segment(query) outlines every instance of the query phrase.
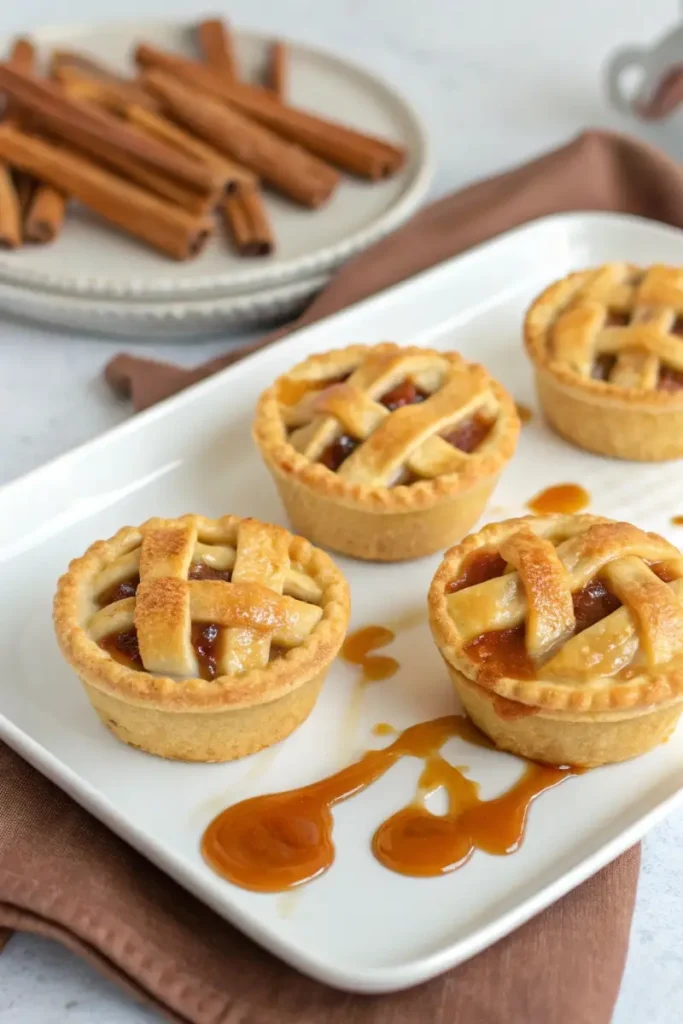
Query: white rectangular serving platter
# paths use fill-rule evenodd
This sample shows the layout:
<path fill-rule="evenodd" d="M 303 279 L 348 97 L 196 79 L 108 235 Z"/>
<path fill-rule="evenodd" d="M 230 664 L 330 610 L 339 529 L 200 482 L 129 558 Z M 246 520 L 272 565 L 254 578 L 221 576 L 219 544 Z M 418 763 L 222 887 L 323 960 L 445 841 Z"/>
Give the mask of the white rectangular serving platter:
<path fill-rule="evenodd" d="M 413 879 L 390 873 L 372 858 L 369 841 L 377 825 L 413 797 L 421 763 L 405 758 L 368 790 L 334 810 L 336 862 L 325 876 L 287 896 L 253 894 L 222 881 L 204 864 L 199 851 L 200 834 L 216 812 L 238 799 L 306 784 L 342 766 L 362 750 L 388 742 L 371 734 L 380 720 L 400 728 L 458 710 L 422 611 L 437 557 L 410 564 L 370 565 L 339 559 L 352 587 L 353 627 L 407 621 L 388 651 L 401 662 L 399 675 L 368 688 L 359 702 L 354 669 L 336 662 L 312 717 L 287 742 L 236 764 L 203 766 L 166 762 L 125 747 L 105 731 L 58 651 L 50 621 L 54 583 L 71 558 L 124 524 L 191 511 L 213 516 L 229 512 L 285 523 L 283 508 L 249 438 L 255 396 L 278 374 L 313 351 L 384 339 L 455 349 L 484 363 L 520 400 L 536 409 L 530 370 L 520 345 L 520 323 L 526 304 L 545 284 L 575 268 L 616 259 L 683 264 L 683 232 L 634 218 L 601 214 L 553 216 L 528 225 L 290 337 L 0 490 L 0 640 L 5 668 L 0 679 L 0 737 L 126 840 L 245 933 L 303 972 L 342 989 L 378 993 L 414 985 L 470 957 L 539 912 L 634 843 L 677 802 L 683 780 L 683 728 L 655 752 L 633 762 L 590 772 L 541 797 L 531 809 L 524 845 L 512 857 L 496 858 L 477 852 L 467 866 L 443 878 Z M 489 520 L 520 514 L 536 491 L 553 483 L 578 482 L 590 491 L 594 512 L 623 518 L 682 542 L 669 518 L 683 511 L 683 475 L 679 466 L 625 464 L 581 453 L 552 434 L 536 411 L 487 511 Z M 451 740 L 444 752 L 457 765 L 466 765 L 487 799 L 506 788 L 523 770 L 519 759 Z"/>

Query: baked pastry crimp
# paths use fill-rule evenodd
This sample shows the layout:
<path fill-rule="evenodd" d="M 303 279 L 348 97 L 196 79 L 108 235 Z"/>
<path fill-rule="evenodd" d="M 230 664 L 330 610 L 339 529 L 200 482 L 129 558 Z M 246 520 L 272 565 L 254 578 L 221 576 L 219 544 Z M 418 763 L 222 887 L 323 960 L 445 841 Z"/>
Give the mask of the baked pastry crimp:
<path fill-rule="evenodd" d="M 558 765 L 592 766 L 633 757 L 663 741 L 675 727 L 683 707 L 683 554 L 665 540 L 629 524 L 587 515 L 520 518 L 490 525 L 448 551 L 433 580 L 429 594 L 430 625 L 457 692 L 472 720 L 500 747 L 529 758 Z"/>
<path fill-rule="evenodd" d="M 313 356 L 279 378 L 259 399 L 254 427 L 254 438 L 274 479 L 294 529 L 317 543 L 358 558 L 385 561 L 409 559 L 433 553 L 464 535 L 480 515 L 503 468 L 515 451 L 520 426 L 513 399 L 481 366 L 467 363 L 459 354 L 385 343 L 374 346 L 358 345 Z"/>
<path fill-rule="evenodd" d="M 632 460 L 657 461 L 683 457 L 683 268 L 653 266 L 644 270 L 628 263 L 610 263 L 598 268 L 574 273 L 547 288 L 531 305 L 525 320 L 525 344 L 535 368 L 538 395 L 548 421 L 563 437 L 590 451 Z"/>
<path fill-rule="evenodd" d="M 343 642 L 349 618 L 349 594 L 345 579 L 328 555 L 280 527 L 228 515 L 214 520 L 192 514 L 175 519 L 151 519 L 139 527 L 124 527 L 111 540 L 95 542 L 61 577 L 54 603 L 54 622 L 61 650 L 79 676 L 97 713 L 112 732 L 125 742 L 164 757 L 195 761 L 223 761 L 248 755 L 289 735 L 311 712 L 327 670 Z"/>

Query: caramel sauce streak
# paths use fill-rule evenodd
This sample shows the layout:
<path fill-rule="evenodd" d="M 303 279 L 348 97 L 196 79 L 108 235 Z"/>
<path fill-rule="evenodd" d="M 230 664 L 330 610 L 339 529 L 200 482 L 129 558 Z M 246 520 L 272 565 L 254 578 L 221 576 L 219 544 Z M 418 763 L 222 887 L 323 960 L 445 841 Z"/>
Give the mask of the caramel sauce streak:
<path fill-rule="evenodd" d="M 492 746 L 466 717 L 449 716 L 409 727 L 385 749 L 371 751 L 339 772 L 303 788 L 250 799 L 229 807 L 211 822 L 203 835 L 201 849 L 206 861 L 220 875 L 243 888 L 264 892 L 279 892 L 314 879 L 331 867 L 334 857 L 332 807 L 366 789 L 405 755 L 427 760 L 420 782 L 422 794 L 444 786 L 449 796 L 449 812 L 443 816 L 434 815 L 418 802 L 396 813 L 376 831 L 372 844 L 374 855 L 387 867 L 402 874 L 428 876 L 443 874 L 463 864 L 476 848 L 495 854 L 511 853 L 522 841 L 528 808 L 534 798 L 572 774 L 571 770 L 529 765 L 522 777 L 510 790 L 492 801 L 480 801 L 477 785 L 437 753 L 448 739 L 455 736 L 481 746 Z"/>
<path fill-rule="evenodd" d="M 387 646 L 395 639 L 395 632 L 383 626 L 370 625 L 348 635 L 342 647 L 341 657 L 349 663 L 359 666 L 362 670 L 362 682 L 370 682 L 383 680 L 391 677 L 397 672 L 400 666 L 398 661 L 394 657 L 372 654 L 376 649 Z"/>

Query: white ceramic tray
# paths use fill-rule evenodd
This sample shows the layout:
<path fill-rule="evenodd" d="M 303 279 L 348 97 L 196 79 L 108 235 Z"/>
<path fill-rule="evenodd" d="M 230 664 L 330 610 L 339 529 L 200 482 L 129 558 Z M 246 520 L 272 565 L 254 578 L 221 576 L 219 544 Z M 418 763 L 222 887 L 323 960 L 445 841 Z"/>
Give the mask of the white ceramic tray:
<path fill-rule="evenodd" d="M 328 271 L 394 228 L 411 214 L 425 194 L 431 177 L 427 140 L 420 120 L 402 95 L 369 72 L 321 51 L 290 41 L 290 99 L 294 104 L 405 146 L 410 154 L 405 167 L 389 180 L 374 183 L 346 176 L 331 201 L 318 211 L 309 211 L 268 191 L 266 200 L 277 241 L 277 251 L 272 257 L 255 259 L 237 258 L 220 230 L 198 259 L 179 263 L 156 253 L 77 208 L 70 212 L 60 239 L 53 245 L 0 253 L 0 280 L 27 288 L 85 297 L 174 301 L 239 295 L 310 278 Z M 38 30 L 32 36 L 45 56 L 54 48 L 78 49 L 120 70 L 132 71 L 131 55 L 136 43 L 144 40 L 165 49 L 196 55 L 195 22 L 144 21 Z M 241 31 L 236 37 L 238 55 L 244 80 L 258 80 L 265 67 L 270 39 Z M 8 51 L 11 40 L 0 38 L 0 54 Z"/>
<path fill-rule="evenodd" d="M 387 338 L 459 350 L 489 365 L 518 399 L 535 406 L 530 371 L 520 347 L 520 321 L 525 304 L 550 279 L 587 264 L 613 259 L 683 262 L 683 233 L 633 218 L 590 214 L 553 217 L 534 223 L 296 334 L 1 490 L 0 495 L 0 561 L 6 585 L 0 590 L 1 737 L 104 822 L 227 919 L 295 967 L 334 986 L 371 993 L 414 985 L 468 958 L 527 920 L 631 845 L 677 801 L 683 780 L 683 729 L 649 755 L 630 763 L 588 773 L 541 797 L 531 809 L 525 843 L 515 855 L 500 859 L 477 853 L 466 867 L 446 877 L 422 880 L 394 875 L 374 861 L 368 844 L 376 825 L 412 797 L 420 765 L 406 758 L 364 793 L 335 810 L 336 861 L 326 875 L 286 897 L 250 893 L 222 881 L 205 865 L 198 850 L 201 832 L 218 810 L 240 798 L 302 785 L 335 770 L 365 748 L 383 744 L 370 732 L 375 723 L 386 720 L 399 728 L 455 711 L 455 700 L 424 618 L 399 633 L 390 651 L 402 664 L 398 676 L 369 688 L 361 707 L 354 706 L 354 670 L 340 662 L 333 667 L 312 718 L 282 745 L 233 765 L 198 766 L 164 762 L 119 744 L 99 724 L 71 670 L 62 662 L 52 633 L 51 604 L 54 582 L 69 560 L 94 539 L 154 514 L 173 515 L 194 509 L 210 516 L 230 511 L 284 522 L 283 510 L 248 437 L 255 396 L 279 372 L 309 353 L 355 341 Z M 551 483 L 579 481 L 591 492 L 595 512 L 622 517 L 681 541 L 668 519 L 683 510 L 683 477 L 672 465 L 632 465 L 590 456 L 555 438 L 537 414 L 523 432 L 519 451 L 495 493 L 489 519 L 519 514 L 535 491 Z M 353 627 L 393 621 L 422 609 L 437 557 L 415 563 L 379 566 L 341 560 L 352 586 Z M 504 788 L 522 771 L 519 759 L 452 740 L 444 751 L 458 765 L 466 764 L 488 799 Z"/>

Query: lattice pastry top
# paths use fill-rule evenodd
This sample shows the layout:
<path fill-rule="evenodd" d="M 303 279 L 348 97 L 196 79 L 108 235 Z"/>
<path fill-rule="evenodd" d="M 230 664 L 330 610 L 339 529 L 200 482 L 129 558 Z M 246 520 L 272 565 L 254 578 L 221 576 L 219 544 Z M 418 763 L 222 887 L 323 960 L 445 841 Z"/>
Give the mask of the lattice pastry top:
<path fill-rule="evenodd" d="M 628 524 L 592 516 L 556 516 L 522 518 L 488 526 L 448 552 L 433 582 L 429 596 L 432 625 L 441 636 L 445 658 L 470 679 L 506 698 L 537 707 L 580 713 L 628 709 L 664 703 L 683 697 L 683 555 L 664 539 Z"/>
<path fill-rule="evenodd" d="M 574 273 L 547 288 L 532 305 L 527 314 L 525 328 L 526 345 L 534 362 L 567 381 L 599 391 L 618 391 L 636 398 L 647 392 L 649 401 L 683 403 L 683 269 L 657 265 L 644 269 L 625 263 L 610 263 L 596 269 Z"/>
<path fill-rule="evenodd" d="M 151 519 L 139 528 L 126 527 L 110 540 L 95 543 L 83 557 L 74 561 L 60 582 L 55 601 L 55 619 L 59 641 L 72 664 L 85 663 L 90 681 L 94 673 L 105 688 L 124 690 L 142 700 L 161 700 L 180 706 L 189 700 L 202 706 L 251 704 L 258 699 L 274 699 L 296 683 L 303 667 L 329 658 L 330 648 L 342 642 L 348 616 L 348 590 L 342 575 L 326 554 L 280 527 L 229 515 L 214 521 L 190 514 L 176 519 Z"/>
<path fill-rule="evenodd" d="M 513 454 L 520 426 L 513 400 L 482 366 L 467 363 L 456 353 L 385 343 L 374 346 L 357 345 L 311 357 L 284 375 L 260 397 L 254 429 L 261 450 L 276 467 L 334 495 L 368 501 L 378 506 L 427 504 L 433 498 L 471 485 L 477 478 L 497 471 Z"/>

